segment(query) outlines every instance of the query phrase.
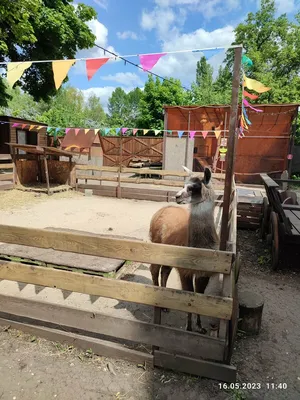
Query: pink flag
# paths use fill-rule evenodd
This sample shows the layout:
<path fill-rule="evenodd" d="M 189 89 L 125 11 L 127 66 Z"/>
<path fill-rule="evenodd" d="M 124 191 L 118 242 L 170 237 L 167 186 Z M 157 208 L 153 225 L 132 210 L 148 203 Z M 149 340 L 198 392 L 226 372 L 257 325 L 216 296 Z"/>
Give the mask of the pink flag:
<path fill-rule="evenodd" d="M 77 136 L 78 132 L 79 134 L 80 128 L 76 128 L 75 131 L 75 136 Z"/>
<path fill-rule="evenodd" d="M 65 133 L 67 134 L 70 130 L 72 128 L 66 128 Z"/>
<path fill-rule="evenodd" d="M 137 135 L 136 134 L 138 130 L 139 129 L 133 129 L 133 135 Z"/>
<path fill-rule="evenodd" d="M 263 112 L 263 110 L 257 109 L 251 106 L 249 102 L 245 99 L 243 99 L 243 102 L 245 106 L 249 107 L 253 110 L 257 112 Z"/>
<path fill-rule="evenodd" d="M 122 128 L 121 130 L 122 134 L 125 134 L 128 129 L 129 128 Z"/>
<path fill-rule="evenodd" d="M 205 140 L 208 134 L 208 131 L 202 131 L 202 135 Z"/>
<path fill-rule="evenodd" d="M 15 127 L 17 127 L 21 124 L 15 123 L 11 126 L 14 128 Z"/>
<path fill-rule="evenodd" d="M 139 56 L 141 65 L 144 71 L 148 71 L 152 69 L 156 64 L 162 56 L 166 55 L 166 53 L 159 53 L 159 54 L 141 55 Z"/>
<path fill-rule="evenodd" d="M 193 139 L 195 137 L 196 131 L 190 131 L 190 139 Z"/>

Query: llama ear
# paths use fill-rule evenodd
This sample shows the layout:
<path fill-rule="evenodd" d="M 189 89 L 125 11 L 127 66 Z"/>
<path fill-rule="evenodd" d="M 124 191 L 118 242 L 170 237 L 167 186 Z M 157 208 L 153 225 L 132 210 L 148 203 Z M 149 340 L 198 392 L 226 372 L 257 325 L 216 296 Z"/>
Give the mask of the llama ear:
<path fill-rule="evenodd" d="M 182 166 L 185 172 L 188 173 L 189 177 L 190 176 L 192 175 L 192 171 L 186 167 L 184 166 Z"/>
<path fill-rule="evenodd" d="M 211 177 L 211 171 L 210 169 L 206 167 L 204 171 L 204 177 L 203 181 L 206 186 L 210 181 Z"/>

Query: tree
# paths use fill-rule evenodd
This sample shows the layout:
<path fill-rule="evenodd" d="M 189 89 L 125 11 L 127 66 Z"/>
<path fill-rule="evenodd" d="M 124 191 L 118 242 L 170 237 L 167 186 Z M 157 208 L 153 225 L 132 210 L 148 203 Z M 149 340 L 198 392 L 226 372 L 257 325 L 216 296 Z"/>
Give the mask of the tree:
<path fill-rule="evenodd" d="M 0 4 L 0 58 L 13 61 L 44 60 L 74 58 L 78 50 L 93 47 L 95 37 L 86 23 L 96 17 L 96 11 L 91 7 L 81 4 L 74 7 L 71 0 L 2 0 Z M 35 100 L 43 99 L 48 100 L 56 91 L 54 85 L 51 63 L 36 63 L 26 70 L 18 84 L 26 91 L 33 96 Z M 5 91 L 2 78 L 0 78 L 0 105 L 6 105 L 8 98 Z"/>
<path fill-rule="evenodd" d="M 128 104 L 129 114 L 128 119 L 129 117 L 128 126 L 133 127 L 137 126 L 140 117 L 140 113 L 139 104 L 143 96 L 143 91 L 139 88 L 137 87 L 131 91 L 127 94 L 128 100 Z"/>
<path fill-rule="evenodd" d="M 232 87 L 232 75 L 230 70 L 228 66 L 224 67 L 220 66 L 216 80 L 213 82 L 214 104 L 218 104 L 222 105 L 229 104 L 231 103 Z"/>
<path fill-rule="evenodd" d="M 84 109 L 84 125 L 88 128 L 97 128 L 104 127 L 106 123 L 106 115 L 101 104 L 100 99 L 95 95 L 93 94 L 88 97 Z"/>
<path fill-rule="evenodd" d="M 245 67 L 246 75 L 251 78 L 258 80 L 273 89 L 260 95 L 256 102 L 263 103 L 295 103 L 300 101 L 300 28 L 299 24 L 300 20 L 300 12 L 295 17 L 295 22 L 290 21 L 285 14 L 276 18 L 276 9 L 274 0 L 261 0 L 261 8 L 255 14 L 249 13 L 244 23 L 239 24 L 235 30 L 235 40 L 234 44 L 238 44 L 242 43 L 246 51 L 247 55 L 253 62 L 253 67 Z M 233 61 L 233 50 L 228 50 L 226 61 L 228 67 L 232 69 Z"/>
<path fill-rule="evenodd" d="M 126 93 L 121 87 L 117 87 L 113 92 L 108 102 L 109 122 L 111 127 L 125 127 L 127 123 L 128 119 L 128 115 L 129 105 L 128 98 Z"/>
<path fill-rule="evenodd" d="M 163 109 L 163 105 L 180 105 L 186 103 L 187 96 L 181 84 L 180 80 L 171 78 L 172 79 L 164 80 L 162 84 L 158 78 L 154 79 L 151 75 L 145 85 L 142 99 L 140 101 L 140 110 L 139 127 L 144 128 L 163 129 L 163 120 L 164 122 Z"/>
<path fill-rule="evenodd" d="M 213 69 L 211 65 L 207 62 L 204 56 L 197 62 L 196 75 L 196 82 L 193 82 L 191 86 L 191 93 L 189 97 L 189 102 L 192 103 L 202 105 L 216 104 L 215 101 L 215 94 L 213 90 Z"/>

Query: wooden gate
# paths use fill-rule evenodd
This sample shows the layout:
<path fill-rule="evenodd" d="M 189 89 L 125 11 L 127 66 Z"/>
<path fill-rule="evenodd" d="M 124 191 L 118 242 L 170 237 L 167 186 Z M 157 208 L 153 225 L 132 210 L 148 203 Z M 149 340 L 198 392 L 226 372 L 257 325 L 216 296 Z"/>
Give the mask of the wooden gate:
<path fill-rule="evenodd" d="M 105 137 L 101 136 L 100 140 L 103 151 L 103 166 L 119 166 L 121 161 L 123 166 L 127 166 L 132 158 L 140 157 L 143 158 L 150 159 L 151 162 L 162 161 L 163 155 L 163 138 L 143 137 Z"/>

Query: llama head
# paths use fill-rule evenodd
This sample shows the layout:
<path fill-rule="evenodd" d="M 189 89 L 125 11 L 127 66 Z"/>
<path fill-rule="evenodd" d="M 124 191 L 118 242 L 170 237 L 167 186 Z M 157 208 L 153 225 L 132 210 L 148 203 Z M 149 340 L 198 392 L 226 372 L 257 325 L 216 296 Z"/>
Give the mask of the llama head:
<path fill-rule="evenodd" d="M 175 195 L 177 204 L 181 204 L 198 203 L 206 201 L 214 201 L 214 192 L 211 186 L 211 172 L 209 168 L 205 168 L 204 173 L 204 177 L 202 178 L 197 175 L 194 175 L 192 171 L 187 168 L 188 167 L 183 166 L 183 169 L 189 174 L 185 182 L 183 189 L 177 192 L 176 197 Z"/>

